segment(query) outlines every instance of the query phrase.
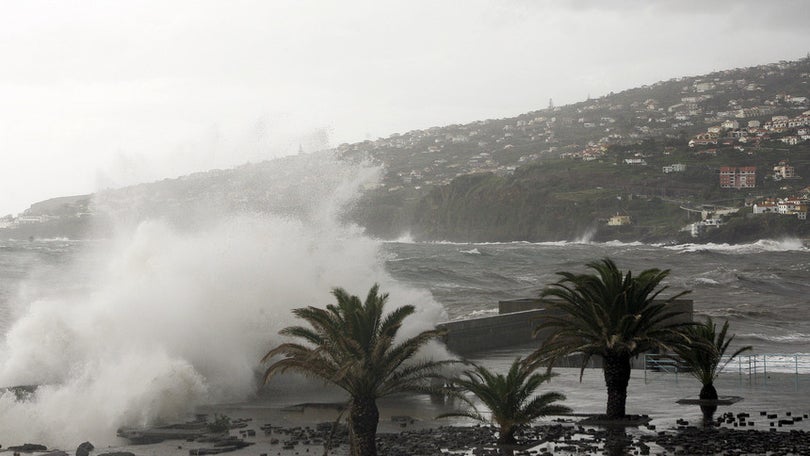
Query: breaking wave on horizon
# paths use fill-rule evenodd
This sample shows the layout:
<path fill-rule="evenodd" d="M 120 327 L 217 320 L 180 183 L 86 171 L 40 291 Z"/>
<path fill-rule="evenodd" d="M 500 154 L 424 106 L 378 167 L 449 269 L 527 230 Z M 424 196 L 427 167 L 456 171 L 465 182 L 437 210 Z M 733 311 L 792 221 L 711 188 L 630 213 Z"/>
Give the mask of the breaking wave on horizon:
<path fill-rule="evenodd" d="M 595 246 L 618 247 L 642 247 L 659 248 L 688 253 L 715 252 L 719 253 L 740 254 L 767 252 L 810 251 L 810 247 L 801 239 L 791 238 L 779 240 L 764 239 L 751 243 L 738 244 L 696 243 L 674 244 L 648 243 L 637 241 L 621 241 L 617 240 L 605 241 L 593 241 L 586 238 L 574 240 L 542 241 L 509 241 L 487 242 L 437 241 L 417 241 L 408 235 L 393 241 L 386 241 L 390 243 L 413 244 L 455 245 L 462 246 L 495 246 L 528 245 L 558 247 L 567 246 Z"/>
<path fill-rule="evenodd" d="M 769 252 L 810 251 L 807 245 L 800 239 L 791 238 L 781 240 L 763 239 L 752 243 L 740 244 L 717 244 L 713 243 L 699 244 L 692 243 L 684 244 L 665 245 L 664 248 L 687 253 L 699 253 L 706 252 L 732 254 L 743 254 Z"/>

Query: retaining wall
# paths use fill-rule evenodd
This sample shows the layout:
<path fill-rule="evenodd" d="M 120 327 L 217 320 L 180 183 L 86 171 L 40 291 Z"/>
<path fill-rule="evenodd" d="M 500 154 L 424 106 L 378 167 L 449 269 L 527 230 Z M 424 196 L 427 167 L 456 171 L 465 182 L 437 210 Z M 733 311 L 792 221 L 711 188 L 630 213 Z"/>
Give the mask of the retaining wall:
<path fill-rule="evenodd" d="M 537 334 L 536 339 L 531 336 L 536 327 L 553 311 L 548 309 L 537 299 L 520 299 L 499 302 L 499 314 L 496 315 L 442 323 L 437 326 L 446 330 L 446 334 L 444 338 L 445 345 L 456 354 L 462 355 L 503 348 L 531 344 L 534 340 L 538 347 L 550 333 L 552 329 L 546 329 Z M 676 300 L 671 305 L 673 311 L 684 312 L 674 321 L 693 321 L 693 300 Z"/>

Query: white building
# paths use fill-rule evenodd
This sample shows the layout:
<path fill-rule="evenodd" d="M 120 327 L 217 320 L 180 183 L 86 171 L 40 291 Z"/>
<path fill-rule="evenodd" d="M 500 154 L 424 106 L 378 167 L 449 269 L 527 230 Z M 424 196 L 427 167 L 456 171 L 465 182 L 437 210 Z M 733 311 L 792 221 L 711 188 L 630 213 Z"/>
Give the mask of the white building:
<path fill-rule="evenodd" d="M 774 174 L 774 179 L 778 181 L 778 180 L 789 179 L 793 179 L 798 178 L 794 167 L 783 162 L 773 168 Z"/>
<path fill-rule="evenodd" d="M 755 203 L 752 207 L 753 211 L 752 210 L 753 214 L 776 213 L 777 211 L 777 202 L 771 199 L 767 199 L 760 202 Z"/>
<path fill-rule="evenodd" d="M 688 167 L 684 164 L 670 164 L 672 165 L 667 165 L 662 167 L 662 171 L 666 174 L 678 172 L 685 172 L 687 168 Z"/>
<path fill-rule="evenodd" d="M 42 216 L 35 216 L 25 215 L 23 216 L 19 216 L 17 219 L 17 223 L 22 224 L 31 224 L 40 223 L 44 221 Z"/>
<path fill-rule="evenodd" d="M 735 120 L 725 120 L 721 125 L 723 128 L 728 129 L 735 130 L 739 128 L 739 122 Z"/>
<path fill-rule="evenodd" d="M 698 237 L 709 229 L 717 228 L 722 225 L 722 220 L 718 219 L 707 219 L 689 225 L 689 230 L 692 237 Z"/>
<path fill-rule="evenodd" d="M 630 165 L 637 165 L 646 166 L 647 164 L 646 160 L 642 158 L 627 158 L 629 159 L 624 159 L 624 163 Z"/>
<path fill-rule="evenodd" d="M 631 216 L 627 215 L 616 214 L 609 219 L 607 224 L 610 226 L 619 226 L 628 225 L 632 223 Z"/>

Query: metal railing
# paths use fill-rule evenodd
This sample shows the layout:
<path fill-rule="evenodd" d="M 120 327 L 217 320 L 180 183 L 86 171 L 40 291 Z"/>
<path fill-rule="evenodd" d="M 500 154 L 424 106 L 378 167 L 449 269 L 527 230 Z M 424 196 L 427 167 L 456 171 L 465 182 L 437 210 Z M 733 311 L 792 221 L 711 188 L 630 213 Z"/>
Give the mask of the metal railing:
<path fill-rule="evenodd" d="M 785 374 L 792 375 L 798 388 L 800 374 L 810 374 L 810 353 L 781 354 L 777 353 L 739 355 L 727 365 L 728 356 L 721 361 L 721 365 L 726 364 L 723 373 L 737 373 L 741 379 L 747 378 L 749 382 L 767 384 L 771 374 Z M 689 370 L 688 366 L 675 354 L 644 354 L 642 359 L 645 383 L 648 379 L 648 371 L 667 374 L 674 374 L 677 383 L 679 372 L 684 372 Z"/>
<path fill-rule="evenodd" d="M 740 356 L 726 367 L 726 371 L 732 370 L 732 365 L 737 364 L 737 371 L 741 377 L 747 376 L 749 381 L 760 382 L 767 385 L 771 374 L 792 374 L 798 387 L 800 374 L 810 374 L 810 354 L 779 354 L 775 353 L 773 354 L 756 354 Z"/>
<path fill-rule="evenodd" d="M 648 371 L 669 374 L 674 374 L 676 382 L 677 384 L 679 372 L 680 373 L 688 370 L 680 357 L 673 354 L 644 354 L 642 359 L 644 371 L 644 380 L 646 384 L 648 380 Z"/>

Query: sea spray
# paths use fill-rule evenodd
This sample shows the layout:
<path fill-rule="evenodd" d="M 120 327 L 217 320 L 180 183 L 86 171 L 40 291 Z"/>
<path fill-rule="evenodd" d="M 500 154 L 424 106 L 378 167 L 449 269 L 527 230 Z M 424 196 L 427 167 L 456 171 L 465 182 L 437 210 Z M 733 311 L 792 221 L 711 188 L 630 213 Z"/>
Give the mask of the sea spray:
<path fill-rule="evenodd" d="M 360 184 L 356 181 L 341 181 L 317 209 L 295 218 L 263 214 L 246 214 L 217 217 L 196 230 L 178 229 L 163 221 L 144 221 L 112 240 L 97 244 L 90 254 L 100 259 L 79 264 L 97 268 L 79 275 L 93 279 L 79 291 L 60 296 L 58 291 L 31 303 L 7 331 L 0 353 L 0 385 L 43 384 L 29 401 L 18 402 L 10 392 L 0 397 L 0 429 L 6 442 L 36 441 L 69 448 L 88 438 L 97 444 L 114 444 L 117 427 L 175 420 L 191 412 L 195 405 L 241 400 L 251 397 L 257 390 L 258 359 L 270 348 L 282 341 L 277 331 L 295 322 L 289 310 L 308 305 L 322 306 L 333 301 L 330 290 L 338 285 L 362 297 L 375 281 L 390 295 L 390 308 L 410 303 L 417 306 L 417 314 L 407 320 L 401 336 L 410 336 L 447 318 L 443 308 L 433 300 L 431 293 L 396 282 L 384 269 L 380 242 L 364 236 L 360 228 L 336 222 L 340 207 L 348 203 Z"/>
<path fill-rule="evenodd" d="M 575 243 L 584 244 L 588 244 L 592 242 L 595 235 L 597 231 L 597 226 L 591 226 L 586 228 L 584 232 L 574 240 Z"/>

